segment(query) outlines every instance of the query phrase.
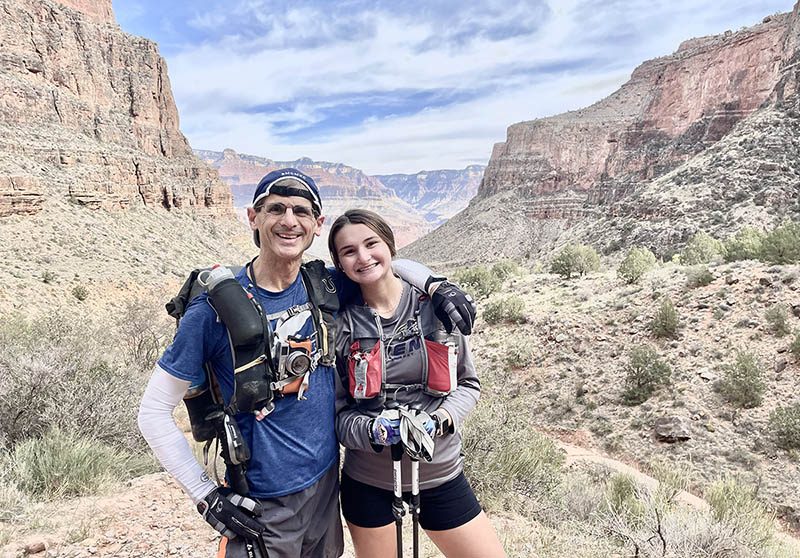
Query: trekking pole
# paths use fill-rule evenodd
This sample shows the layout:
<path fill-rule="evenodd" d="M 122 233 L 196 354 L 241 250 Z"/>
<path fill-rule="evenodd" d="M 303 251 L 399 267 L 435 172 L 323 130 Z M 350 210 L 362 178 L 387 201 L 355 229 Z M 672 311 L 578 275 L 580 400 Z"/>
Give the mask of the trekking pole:
<path fill-rule="evenodd" d="M 402 532 L 403 516 L 405 513 L 405 509 L 402 497 L 402 480 L 401 476 L 402 458 L 404 451 L 401 442 L 391 446 L 391 452 L 393 464 L 393 479 L 394 495 L 392 503 L 392 511 L 395 519 L 397 543 L 397 558 L 403 558 Z"/>
<path fill-rule="evenodd" d="M 419 554 L 419 524 L 420 502 L 419 471 L 419 460 L 416 456 L 410 455 L 411 465 L 411 495 L 409 508 L 412 519 L 413 558 L 418 558 Z M 418 413 L 422 410 L 419 405 L 415 405 L 411 407 L 412 412 Z"/>
<path fill-rule="evenodd" d="M 411 497 L 409 506 L 412 519 L 413 549 L 413 558 L 418 558 L 419 554 L 419 515 L 420 511 L 419 466 L 419 460 L 411 457 Z"/>

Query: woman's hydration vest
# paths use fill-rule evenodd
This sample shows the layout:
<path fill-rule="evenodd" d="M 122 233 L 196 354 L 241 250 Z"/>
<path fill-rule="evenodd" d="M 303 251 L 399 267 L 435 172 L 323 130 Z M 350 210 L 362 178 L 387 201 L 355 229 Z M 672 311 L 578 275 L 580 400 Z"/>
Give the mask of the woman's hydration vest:
<path fill-rule="evenodd" d="M 432 305 L 427 303 L 428 297 L 411 286 L 414 307 L 413 322 L 407 330 L 410 335 L 419 339 L 419 346 L 425 349 L 421 351 L 422 365 L 418 383 L 404 384 L 391 384 L 386 382 L 387 352 L 392 341 L 392 334 L 384 331 L 380 316 L 368 306 L 351 306 L 341 312 L 349 324 L 350 342 L 347 358 L 348 387 L 349 395 L 356 400 L 393 399 L 396 392 L 418 390 L 435 397 L 444 397 L 456 389 L 458 347 L 455 336 L 446 333 L 441 323 L 434 314 Z"/>

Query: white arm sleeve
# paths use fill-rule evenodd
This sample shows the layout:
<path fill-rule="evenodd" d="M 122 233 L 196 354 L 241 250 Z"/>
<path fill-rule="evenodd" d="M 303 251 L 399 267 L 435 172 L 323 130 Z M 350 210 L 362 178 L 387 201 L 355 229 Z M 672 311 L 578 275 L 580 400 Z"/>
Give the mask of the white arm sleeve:
<path fill-rule="evenodd" d="M 180 403 L 190 384 L 171 375 L 156 364 L 156 366 L 143 395 L 138 415 L 138 426 L 143 436 L 166 471 L 172 475 L 194 502 L 198 502 L 216 487 L 195 457 L 184 435 L 175 422 L 172 415 L 174 409 Z"/>
<path fill-rule="evenodd" d="M 432 293 L 441 281 L 445 280 L 445 277 L 435 275 L 433 271 L 426 266 L 418 262 L 406 259 L 397 259 L 392 262 L 393 271 L 403 279 L 424 292 L 428 292 L 431 297 Z M 432 284 L 434 288 L 430 290 Z"/>

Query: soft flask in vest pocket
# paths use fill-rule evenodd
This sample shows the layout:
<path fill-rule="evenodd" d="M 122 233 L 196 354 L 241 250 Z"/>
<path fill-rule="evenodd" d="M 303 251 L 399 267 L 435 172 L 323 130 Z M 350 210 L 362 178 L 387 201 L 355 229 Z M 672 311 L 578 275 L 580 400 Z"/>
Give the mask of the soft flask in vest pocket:
<path fill-rule="evenodd" d="M 456 388 L 457 382 L 457 368 L 458 346 L 455 338 L 442 330 L 438 330 L 424 340 L 426 348 L 428 363 L 428 372 L 424 384 L 424 391 L 430 395 L 438 397 L 446 396 Z"/>
<path fill-rule="evenodd" d="M 377 341 L 370 351 L 362 351 L 360 341 L 357 340 L 351 344 L 347 360 L 348 370 L 348 383 L 350 396 L 357 400 L 374 398 L 381 393 L 383 372 L 382 368 L 381 343 Z"/>

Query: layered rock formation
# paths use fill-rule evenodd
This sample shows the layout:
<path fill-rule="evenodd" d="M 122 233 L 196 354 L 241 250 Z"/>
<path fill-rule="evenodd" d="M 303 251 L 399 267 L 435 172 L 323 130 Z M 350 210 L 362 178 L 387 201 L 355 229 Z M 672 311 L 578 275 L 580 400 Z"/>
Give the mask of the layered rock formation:
<path fill-rule="evenodd" d="M 53 196 L 88 207 L 115 210 L 133 206 L 191 208 L 214 214 L 232 212 L 230 193 L 213 170 L 196 158 L 179 129 L 177 111 L 171 92 L 166 65 L 153 42 L 123 33 L 114 22 L 110 1 L 66 0 L 60 3 L 49 0 L 0 0 L 2 15 L 0 29 L 0 216 L 35 212 Z"/>
<path fill-rule="evenodd" d="M 490 259 L 500 254 L 511 256 L 536 255 L 564 242 L 589 239 L 601 248 L 618 248 L 635 241 L 648 241 L 657 252 L 668 253 L 698 228 L 721 232 L 746 223 L 765 225 L 799 209 L 797 203 L 796 163 L 782 154 L 786 140 L 792 153 L 792 141 L 771 137 L 776 128 L 763 125 L 763 119 L 782 122 L 795 119 L 796 104 L 799 18 L 797 6 L 792 13 L 768 17 L 760 24 L 737 32 L 685 41 L 675 54 L 643 63 L 618 91 L 590 107 L 549 118 L 515 124 L 508 128 L 507 140 L 495 146 L 476 199 L 467 210 L 411 248 L 410 255 L 435 261 L 453 259 L 437 247 L 461 238 L 463 260 Z M 654 203 L 654 192 L 672 188 L 678 198 L 686 198 L 686 204 Z M 519 234 L 512 238 L 499 232 L 492 224 L 511 220 Z M 714 192 L 707 207 L 691 201 L 700 192 Z M 778 175 L 779 184 L 768 185 L 762 178 L 764 173 Z M 730 213 L 734 197 L 739 205 L 735 219 Z M 737 139 L 721 144 L 735 130 Z M 502 216 L 490 212 L 502 207 Z M 685 185 L 695 184 L 690 195 Z M 712 157 L 712 147 L 720 152 Z"/>
<path fill-rule="evenodd" d="M 400 197 L 410 203 L 434 225 L 439 225 L 466 207 L 469 202 L 476 194 L 484 171 L 486 167 L 482 165 L 472 165 L 460 170 L 444 170 L 424 171 L 414 174 L 375 175 L 375 177 L 392 190 Z"/>

